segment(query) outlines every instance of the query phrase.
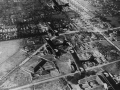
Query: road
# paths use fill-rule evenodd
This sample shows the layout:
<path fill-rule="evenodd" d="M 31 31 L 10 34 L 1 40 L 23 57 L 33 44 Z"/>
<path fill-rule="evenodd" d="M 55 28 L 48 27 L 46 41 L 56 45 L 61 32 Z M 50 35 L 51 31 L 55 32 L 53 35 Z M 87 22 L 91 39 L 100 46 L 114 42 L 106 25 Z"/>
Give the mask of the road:
<path fill-rule="evenodd" d="M 75 73 L 79 73 L 79 71 L 78 71 L 74 73 L 65 74 L 67 75 L 58 76 L 53 78 L 45 79 L 45 80 L 32 83 L 22 86 L 14 88 L 8 89 L 11 90 L 17 90 L 29 87 L 35 85 L 36 85 L 50 81 L 57 80 L 55 79 L 63 78 L 67 76 L 74 75 Z M 86 71 L 91 70 L 96 68 L 100 68 L 104 66 L 109 65 L 113 63 L 115 63 L 119 61 L 120 61 L 119 59 L 118 61 L 116 61 L 106 64 L 101 65 L 87 69 L 86 70 Z"/>
<path fill-rule="evenodd" d="M 90 70 L 97 68 L 99 68 L 109 65 L 119 62 L 120 62 L 120 60 L 115 60 L 117 61 L 110 62 L 100 65 L 89 68 L 86 69 L 87 71 Z"/>
<path fill-rule="evenodd" d="M 2 78 L 0 82 L 2 83 L 3 82 L 8 78 L 9 78 L 12 73 L 17 69 L 19 68 L 27 62 L 35 55 L 37 54 L 35 53 L 38 53 L 46 44 L 46 43 L 38 49 L 31 55 L 28 57 L 21 63 L 13 69 L 3 77 Z M 80 32 L 78 31 L 71 31 L 61 34 L 60 35 L 70 34 Z M 52 39 L 56 38 L 56 36 L 52 38 Z M 73 26 L 74 26 L 74 25 L 73 24 Z"/>
<path fill-rule="evenodd" d="M 116 30 L 120 30 L 120 27 L 115 27 L 117 28 L 111 28 L 103 31 L 103 32 L 111 30 L 110 31 Z"/>
<path fill-rule="evenodd" d="M 89 8 L 83 7 L 85 6 L 81 4 L 80 1 L 76 0 L 69 0 L 70 6 L 72 6 L 72 8 L 73 8 L 78 12 L 76 13 L 80 14 L 79 9 L 81 10 L 81 9 L 87 13 L 90 17 L 94 17 L 93 11 L 92 13 L 91 10 L 87 9 Z M 103 30 L 104 33 L 104 31 L 113 30 L 120 29 L 120 27 L 115 27 L 117 28 L 110 28 L 106 30 Z M 66 1 L 62 0 L 60 0 L 64 2 Z"/>
<path fill-rule="evenodd" d="M 108 38 L 104 35 L 101 33 L 102 36 L 113 46 L 119 51 L 120 51 L 120 48 L 114 44 L 111 40 L 108 39 L 110 38 Z"/>
<path fill-rule="evenodd" d="M 92 27 L 93 27 L 95 31 L 92 32 L 99 32 L 100 36 L 101 34 L 105 39 L 106 40 L 119 51 L 120 51 L 120 48 L 118 47 L 111 41 L 104 35 L 103 36 L 103 32 L 102 34 L 101 31 L 105 31 L 101 29 L 100 31 L 100 29 L 96 27 L 94 28 L 93 24 Z M 113 62 L 112 62 L 101 65 L 87 69 L 85 70 L 89 70 L 102 67 L 108 65 L 116 63 L 120 61 L 120 60 L 118 60 Z M 88 13 L 89 12 L 91 11 L 89 10 L 85 7 L 84 6 L 77 2 L 76 1 L 76 0 L 74 2 L 75 5 L 79 4 L 79 5 L 84 11 Z M 107 30 L 111 30 L 120 29 L 120 27 L 116 27 L 118 28 L 111 28 Z M 71 2 L 73 3 L 72 0 Z M 78 6 L 77 8 L 79 8 Z M 91 16 L 90 14 L 89 16 Z M 63 1 L 64 0 L 62 0 L 62 1 Z M 79 13 L 78 12 L 78 14 L 79 14 Z"/>
<path fill-rule="evenodd" d="M 35 82 L 35 83 L 32 83 L 24 86 L 18 87 L 18 88 L 14 88 L 9 90 L 18 90 L 23 88 L 29 87 L 33 85 L 37 85 L 37 84 L 44 83 L 49 81 L 51 81 L 56 79 L 63 78 L 70 75 L 74 75 L 75 73 L 71 73 L 66 75 L 62 75 L 62 76 L 54 77 L 54 78 L 51 78 L 43 81 L 40 81 L 40 82 Z M 5 77 L 9 76 L 13 72 L 18 68 L 25 64 L 26 62 L 28 62 L 30 58 L 32 58 L 38 52 L 46 45 L 46 43 L 41 47 L 37 50 L 32 55 L 25 59 L 19 66 L 16 67 L 8 74 Z M 100 33 L 106 40 L 120 51 L 120 49 L 116 45 L 114 45 L 114 43 L 112 43 L 108 38 L 104 36 L 103 34 Z M 91 68 L 86 70 L 94 69 L 94 68 L 98 68 L 107 65 L 118 62 L 118 61 L 115 61 L 104 65 L 100 65 L 96 67 Z M 73 32 L 69 32 L 65 34 L 71 34 L 71 33 L 75 33 L 80 31 L 73 31 Z M 83 7 L 82 5 L 81 8 L 83 8 L 83 10 L 87 11 L 88 12 L 89 10 L 86 9 L 86 8 Z M 64 35 L 65 33 L 60 35 Z M 55 37 L 52 38 L 53 40 Z M 80 5 L 80 4 L 79 4 Z M 99 31 L 98 31 L 99 32 Z M 119 61 L 120 61 L 120 60 Z"/>
<path fill-rule="evenodd" d="M 105 38 L 105 40 L 106 40 L 119 51 L 120 51 L 120 48 L 117 46 L 104 35 L 101 31 L 105 31 L 101 29 L 99 29 L 99 28 L 92 25 L 91 25 L 94 29 L 94 31 L 92 32 L 97 32 Z M 77 5 L 79 4 L 80 5 L 77 7 L 81 7 L 88 15 L 92 17 L 92 16 L 88 14 L 90 13 L 87 13 L 91 11 L 89 10 L 85 7 L 82 5 L 80 4 L 82 3 L 77 2 L 79 1 L 74 0 L 74 4 Z M 98 67 L 98 68 L 101 67 L 115 63 L 120 61 L 120 60 L 116 60 L 118 61 L 110 62 L 111 63 L 100 65 L 86 70 L 90 70 Z M 107 30 L 112 30 L 119 29 L 120 27 L 116 27 L 118 28 L 111 28 Z M 71 1 L 73 4 L 72 0 Z M 78 13 L 79 15 L 79 10 Z M 62 0 L 62 1 L 63 1 L 64 0 Z"/>
<path fill-rule="evenodd" d="M 74 73 L 70 73 L 65 75 L 58 76 L 53 78 L 54 77 L 40 81 L 31 83 L 23 86 L 9 89 L 10 90 L 18 90 L 26 88 L 31 86 L 36 85 L 43 83 L 44 83 L 55 80 L 60 78 L 64 78 L 68 76 L 71 76 L 77 73 L 79 73 L 79 71 L 78 71 Z"/>
<path fill-rule="evenodd" d="M 105 31 L 102 29 L 98 29 L 100 28 L 93 26 L 95 25 L 90 24 L 93 28 L 95 32 L 97 32 L 101 35 L 112 45 L 119 51 L 120 51 L 120 48 L 117 46 L 104 35 L 101 31 Z M 81 4 L 81 3 L 75 0 L 74 3 L 75 5 L 79 4 L 78 8 L 79 7 L 80 7 L 91 17 L 93 16 L 89 15 L 88 11 L 89 12 L 91 12 L 91 11 L 87 9 L 87 8 L 82 5 Z M 118 28 L 111 28 L 107 30 L 112 30 L 119 29 L 120 27 L 116 27 Z M 71 1 L 72 1 L 73 0 L 71 0 Z M 78 14 L 79 14 L 79 13 L 78 12 Z"/>
<path fill-rule="evenodd" d="M 8 78 L 9 78 L 12 73 L 14 73 L 14 71 L 18 69 L 27 62 L 35 55 L 39 52 L 40 52 L 41 49 L 46 45 L 48 44 L 46 43 L 44 44 L 39 48 L 31 55 L 25 59 L 25 60 L 15 67 L 9 72 L 5 75 L 3 75 L 5 76 L 1 78 L 0 83 L 1 84 Z M 71 31 L 61 34 L 60 35 L 60 36 L 63 35 L 75 33 L 80 32 L 78 31 Z M 57 37 L 55 36 L 50 39 L 55 39 Z"/>

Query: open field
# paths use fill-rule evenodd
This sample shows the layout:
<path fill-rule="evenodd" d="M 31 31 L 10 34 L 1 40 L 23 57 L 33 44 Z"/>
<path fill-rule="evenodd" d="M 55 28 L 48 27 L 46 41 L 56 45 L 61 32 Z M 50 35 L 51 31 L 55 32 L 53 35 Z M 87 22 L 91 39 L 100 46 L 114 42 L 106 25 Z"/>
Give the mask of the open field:
<path fill-rule="evenodd" d="M 20 48 L 20 44 L 22 40 L 12 40 L 14 41 L 10 41 L 0 42 L 0 65 L 2 63 L 10 57 L 14 55 L 19 49 Z"/>

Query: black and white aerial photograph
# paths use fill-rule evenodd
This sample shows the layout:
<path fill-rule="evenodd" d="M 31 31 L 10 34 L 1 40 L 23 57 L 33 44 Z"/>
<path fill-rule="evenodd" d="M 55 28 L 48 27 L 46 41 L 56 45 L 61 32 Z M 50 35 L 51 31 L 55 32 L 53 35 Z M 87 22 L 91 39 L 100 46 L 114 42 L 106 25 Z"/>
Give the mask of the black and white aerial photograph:
<path fill-rule="evenodd" d="M 0 90 L 120 90 L 120 0 L 0 0 Z"/>

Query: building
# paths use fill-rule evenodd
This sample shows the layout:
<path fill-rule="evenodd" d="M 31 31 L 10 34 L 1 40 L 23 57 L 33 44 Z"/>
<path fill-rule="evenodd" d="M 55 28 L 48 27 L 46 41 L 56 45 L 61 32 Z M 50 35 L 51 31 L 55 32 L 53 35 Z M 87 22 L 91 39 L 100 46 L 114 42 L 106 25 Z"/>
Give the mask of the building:
<path fill-rule="evenodd" d="M 104 71 L 99 75 L 98 76 L 101 80 L 104 86 L 105 83 L 109 90 L 110 87 L 110 90 L 119 90 L 120 88 L 120 83 L 117 83 L 113 77 L 113 75 L 106 71 Z"/>

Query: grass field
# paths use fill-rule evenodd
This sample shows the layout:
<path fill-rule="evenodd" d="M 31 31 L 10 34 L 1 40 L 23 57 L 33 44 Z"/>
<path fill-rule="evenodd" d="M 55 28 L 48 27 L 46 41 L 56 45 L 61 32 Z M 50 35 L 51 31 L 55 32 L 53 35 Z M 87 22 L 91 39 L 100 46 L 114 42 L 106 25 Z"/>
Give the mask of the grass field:
<path fill-rule="evenodd" d="M 0 42 L 0 64 L 4 62 L 6 60 L 13 55 L 18 51 L 20 47 L 20 42 L 23 40 L 12 40 L 14 41 L 10 41 Z"/>

